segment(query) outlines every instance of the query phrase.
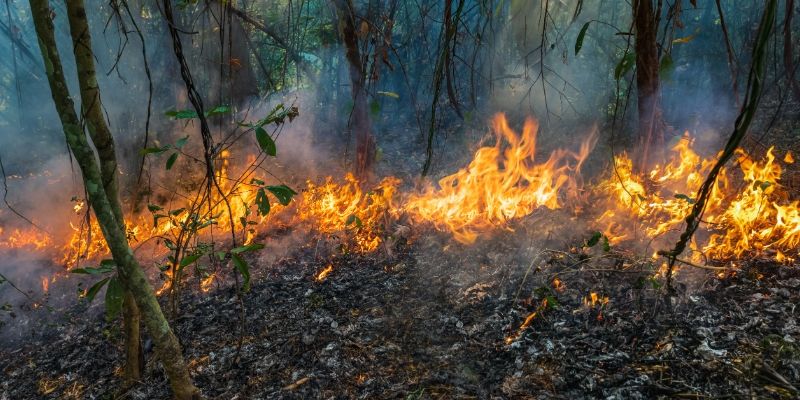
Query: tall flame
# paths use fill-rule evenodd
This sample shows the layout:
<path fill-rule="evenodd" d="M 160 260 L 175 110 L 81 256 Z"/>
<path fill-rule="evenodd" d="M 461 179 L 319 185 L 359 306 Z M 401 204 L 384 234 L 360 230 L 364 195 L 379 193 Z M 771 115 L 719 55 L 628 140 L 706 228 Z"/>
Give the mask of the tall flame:
<path fill-rule="evenodd" d="M 492 129 L 496 136 L 496 145 L 478 149 L 468 167 L 439 180 L 438 188 L 429 185 L 420 195 L 411 195 L 404 209 L 417 221 L 431 221 L 438 229 L 451 231 L 459 242 L 472 244 L 481 233 L 499 226 L 505 226 L 508 221 L 528 215 L 540 207 L 552 209 L 560 208 L 559 192 L 570 179 L 570 173 L 584 161 L 593 146 L 594 138 L 590 136 L 578 154 L 563 150 L 555 150 L 544 163 L 537 163 L 535 157 L 538 123 L 530 118 L 526 119 L 521 134 L 517 134 L 509 125 L 504 114 L 497 114 L 492 121 Z M 569 164 L 571 158 L 577 162 L 574 167 Z"/>

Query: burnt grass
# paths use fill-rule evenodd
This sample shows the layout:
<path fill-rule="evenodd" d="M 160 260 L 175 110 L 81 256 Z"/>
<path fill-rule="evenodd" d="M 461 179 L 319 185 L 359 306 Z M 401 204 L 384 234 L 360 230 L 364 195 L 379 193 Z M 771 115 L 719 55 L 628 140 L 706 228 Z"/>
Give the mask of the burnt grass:
<path fill-rule="evenodd" d="M 548 243 L 532 243 L 530 227 L 521 227 L 515 232 L 503 232 L 469 247 L 430 231 L 405 244 L 397 245 L 391 255 L 382 250 L 368 255 L 333 253 L 320 256 L 320 241 L 312 240 L 269 264 L 255 255 L 250 262 L 259 275 L 244 298 L 245 326 L 242 332 L 240 306 L 234 293 L 227 284 L 207 295 L 186 290 L 173 325 L 181 341 L 195 382 L 206 397 L 221 399 L 278 398 L 564 398 L 650 399 L 655 398 L 791 398 L 800 397 L 800 327 L 797 323 L 800 269 L 752 260 L 741 263 L 739 270 L 718 276 L 715 272 L 685 268 L 679 272 L 674 294 L 666 297 L 662 280 L 653 279 L 653 267 L 617 250 L 580 249 L 580 232 L 548 251 Z M 45 326 L 28 341 L 0 350 L 1 399 L 56 398 L 109 398 L 154 399 L 169 398 L 168 382 L 146 339 L 147 366 L 143 383 L 121 390 L 122 345 L 118 332 L 98 314 L 86 311 L 59 323 Z M 592 291 L 609 300 L 605 305 L 586 306 L 583 301 Z M 321 283 L 314 276 L 330 262 L 334 271 Z M 526 329 L 518 329 L 532 311 L 539 311 Z M 563 285 L 556 289 L 552 283 L 556 276 Z"/>

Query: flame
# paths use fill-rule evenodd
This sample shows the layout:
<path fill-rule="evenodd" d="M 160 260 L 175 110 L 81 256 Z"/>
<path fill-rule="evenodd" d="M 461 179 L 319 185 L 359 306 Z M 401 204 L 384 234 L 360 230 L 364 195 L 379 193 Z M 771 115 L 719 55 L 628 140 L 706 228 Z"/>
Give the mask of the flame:
<path fill-rule="evenodd" d="M 605 306 L 609 302 L 609 298 L 607 296 L 603 296 L 599 295 L 595 292 L 590 292 L 590 294 L 583 299 L 583 304 L 588 308 L 592 308 Z"/>
<path fill-rule="evenodd" d="M 393 202 L 394 195 L 400 181 L 394 177 L 385 178 L 371 191 L 366 193 L 362 190 L 361 185 L 353 175 L 348 173 L 343 184 L 336 184 L 331 177 L 327 178 L 324 184 L 318 186 L 309 181 L 303 194 L 303 198 L 297 209 L 297 219 L 301 221 L 313 221 L 315 230 L 327 234 L 340 234 L 352 237 L 355 249 L 362 252 L 369 252 L 374 250 L 382 243 L 388 217 L 397 212 Z"/>
<path fill-rule="evenodd" d="M 210 291 L 214 282 L 216 277 L 216 273 L 211 273 L 213 274 L 209 274 L 206 278 L 203 278 L 200 282 L 200 288 L 202 292 L 206 293 Z"/>
<path fill-rule="evenodd" d="M 41 281 L 41 282 L 43 293 L 48 293 L 49 291 L 49 280 L 47 277 L 43 277 Z"/>
<path fill-rule="evenodd" d="M 709 233 L 695 237 L 690 246 L 695 252 L 695 260 L 701 252 L 707 259 L 730 260 L 747 256 L 768 256 L 780 262 L 790 262 L 797 259 L 800 240 L 800 209 L 798 201 L 788 201 L 789 195 L 780 183 L 782 168 L 774 155 L 774 148 L 769 148 L 763 161 L 756 161 L 741 149 L 736 151 L 739 171 L 722 170 L 710 193 L 703 219 Z M 693 206 L 695 197 L 709 171 L 716 162 L 716 157 L 702 158 L 692 148 L 692 140 L 687 132 L 672 149 L 672 159 L 663 166 L 657 165 L 646 176 L 634 173 L 632 161 L 624 154 L 615 158 L 615 170 L 611 177 L 600 184 L 601 192 L 613 200 L 599 220 L 612 244 L 635 238 L 637 230 L 643 232 L 647 238 L 656 238 L 669 232 L 680 232 Z M 793 162 L 792 155 L 788 153 L 783 162 Z M 633 230 L 629 227 L 632 218 L 638 222 Z M 731 184 L 734 177 L 742 183 Z"/>
<path fill-rule="evenodd" d="M 537 163 L 535 157 L 538 123 L 530 118 L 526 119 L 521 135 L 516 133 L 509 125 L 504 114 L 497 114 L 492 121 L 492 128 L 496 138 L 495 146 L 478 149 L 468 167 L 439 180 L 438 189 L 429 185 L 422 194 L 411 195 L 405 207 L 414 220 L 432 222 L 437 229 L 450 231 L 460 243 L 473 243 L 480 234 L 499 226 L 506 226 L 507 222 L 530 214 L 541 206 L 551 209 L 560 208 L 559 191 L 566 186 L 578 186 L 574 184 L 566 185 L 570 179 L 569 172 L 577 170 L 593 147 L 594 137 L 587 139 L 578 154 L 563 150 L 555 150 L 545 162 Z M 577 162 L 573 167 L 567 162 L 571 157 Z"/>
<path fill-rule="evenodd" d="M 318 273 L 315 278 L 316 281 L 320 282 L 324 281 L 329 274 L 333 271 L 333 268 L 332 264 L 328 264 L 325 268 Z"/>

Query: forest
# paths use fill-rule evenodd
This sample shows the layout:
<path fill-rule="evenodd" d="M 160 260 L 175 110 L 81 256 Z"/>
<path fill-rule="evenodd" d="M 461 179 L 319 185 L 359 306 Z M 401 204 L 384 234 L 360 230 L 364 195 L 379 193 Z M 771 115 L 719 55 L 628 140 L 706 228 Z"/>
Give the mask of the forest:
<path fill-rule="evenodd" d="M 1 0 L 0 11 L 0 399 L 299 399 L 332 398 L 469 399 L 788 399 L 800 397 L 800 170 L 795 162 L 800 146 L 800 2 L 787 0 Z"/>

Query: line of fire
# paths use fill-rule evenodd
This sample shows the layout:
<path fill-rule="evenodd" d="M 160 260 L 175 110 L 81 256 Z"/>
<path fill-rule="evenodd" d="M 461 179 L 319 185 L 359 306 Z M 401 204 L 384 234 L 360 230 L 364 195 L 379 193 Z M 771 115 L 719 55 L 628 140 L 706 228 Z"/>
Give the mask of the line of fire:
<path fill-rule="evenodd" d="M 67 0 L 6 0 L 0 7 L 0 171 L 0 399 L 313 399 L 317 398 L 494 399 L 633 399 L 800 398 L 800 167 L 795 160 L 800 149 L 800 5 L 793 0 L 732 1 L 578 0 L 448 0 L 432 2 L 397 0 Z"/>

